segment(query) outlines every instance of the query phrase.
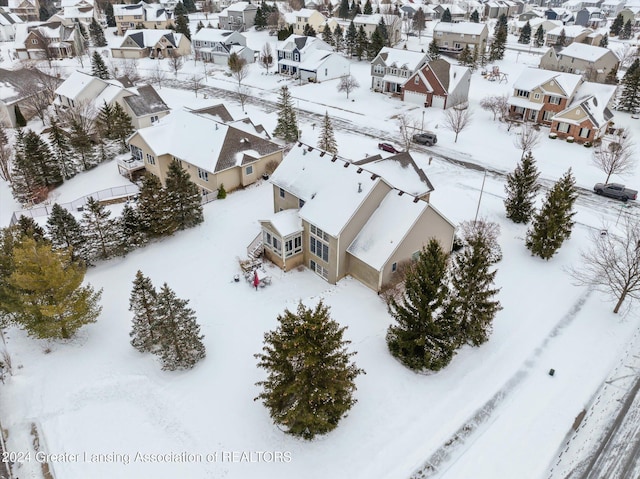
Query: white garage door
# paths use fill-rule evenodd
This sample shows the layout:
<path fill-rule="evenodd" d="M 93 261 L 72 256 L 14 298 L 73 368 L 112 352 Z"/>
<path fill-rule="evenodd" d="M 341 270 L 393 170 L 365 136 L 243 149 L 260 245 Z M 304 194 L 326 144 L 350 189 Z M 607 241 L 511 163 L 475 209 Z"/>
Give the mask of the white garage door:
<path fill-rule="evenodd" d="M 445 97 L 439 96 L 433 96 L 432 99 L 432 106 L 435 108 L 439 108 L 444 109 L 445 105 Z"/>
<path fill-rule="evenodd" d="M 404 96 L 404 101 L 422 106 L 424 106 L 424 104 L 426 100 L 426 94 L 423 94 L 411 91 L 406 91 L 405 89 Z"/>

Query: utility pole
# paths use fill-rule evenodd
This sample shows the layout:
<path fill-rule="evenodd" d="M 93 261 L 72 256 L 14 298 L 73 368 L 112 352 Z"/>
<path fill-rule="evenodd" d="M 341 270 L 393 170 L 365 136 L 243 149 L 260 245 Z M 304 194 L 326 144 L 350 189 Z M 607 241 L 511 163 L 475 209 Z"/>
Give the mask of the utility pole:
<path fill-rule="evenodd" d="M 483 193 L 486 177 L 486 173 L 487 173 L 486 169 L 485 169 L 479 198 L 478 201 L 477 208 L 474 220 L 474 223 L 476 223 L 479 212 L 480 205 Z"/>

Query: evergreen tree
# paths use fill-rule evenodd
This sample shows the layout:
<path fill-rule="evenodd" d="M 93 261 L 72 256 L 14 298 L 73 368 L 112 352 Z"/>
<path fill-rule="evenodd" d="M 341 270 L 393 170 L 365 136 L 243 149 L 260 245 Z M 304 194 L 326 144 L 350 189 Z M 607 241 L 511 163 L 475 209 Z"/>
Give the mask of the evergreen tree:
<path fill-rule="evenodd" d="M 224 187 L 224 185 L 222 182 L 218 188 L 217 197 L 217 199 L 224 199 L 227 197 L 227 193 Z"/>
<path fill-rule="evenodd" d="M 491 270 L 494 264 L 501 259 L 501 254 L 497 245 L 497 254 L 492 244 L 494 240 L 488 233 L 498 225 L 490 226 L 482 222 L 474 222 L 463 240 L 464 248 L 453 257 L 451 273 L 451 290 L 450 301 L 447 306 L 457 322 L 458 338 L 458 345 L 468 344 L 478 346 L 486 342 L 491 331 L 492 323 L 497 313 L 501 308 L 499 301 L 492 298 L 500 291 L 493 286 L 497 270 Z"/>
<path fill-rule="evenodd" d="M 95 18 L 93 18 L 89 27 L 89 30 L 92 43 L 94 47 L 101 47 L 108 46 L 102 28 L 98 23 Z"/>
<path fill-rule="evenodd" d="M 140 224 L 142 232 L 149 238 L 159 237 L 171 235 L 177 230 L 177 225 L 174 223 L 172 213 L 169 209 L 167 195 L 161 184 L 159 178 L 148 172 L 143 178 L 138 197 L 138 214 L 140 218 Z"/>
<path fill-rule="evenodd" d="M 122 241 L 119 249 L 122 254 L 126 254 L 130 251 L 143 245 L 146 243 L 146 237 L 143 232 L 140 222 L 140 218 L 136 209 L 132 208 L 129 204 L 125 204 L 122 212 L 118 220 L 119 236 Z"/>
<path fill-rule="evenodd" d="M 18 104 L 17 103 L 14 107 L 14 112 L 16 120 L 16 125 L 19 127 L 24 127 L 28 124 L 22 113 L 20 108 Z"/>
<path fill-rule="evenodd" d="M 507 197 L 504 202 L 506 210 L 506 217 L 517 223 L 528 223 L 534 212 L 535 197 L 540 187 L 538 183 L 539 173 L 536 166 L 535 160 L 530 151 L 526 154 L 520 161 L 513 172 L 507 175 L 507 183 L 505 186 Z"/>
<path fill-rule="evenodd" d="M 48 136 L 51 147 L 51 152 L 57 163 L 59 170 L 64 178 L 65 179 L 69 179 L 77 174 L 77 166 L 71 154 L 71 148 L 69 142 L 68 135 L 61 126 L 56 117 L 50 117 L 50 126 Z"/>
<path fill-rule="evenodd" d="M 54 248 L 68 250 L 72 261 L 76 261 L 83 258 L 85 240 L 80 225 L 73 215 L 66 209 L 55 203 L 52 208 L 47 221 L 47 225 L 48 235 Z"/>
<path fill-rule="evenodd" d="M 157 319 L 157 292 L 150 279 L 144 276 L 139 269 L 134 280 L 129 302 L 129 311 L 133 311 L 132 328 L 130 332 L 131 344 L 134 348 L 141 352 L 154 352 L 158 349 L 159 343 L 159 339 Z"/>
<path fill-rule="evenodd" d="M 97 161 L 94 143 L 91 136 L 92 132 L 88 131 L 83 123 L 75 119 L 71 121 L 71 134 L 69 138 L 69 143 L 77 159 L 85 171 L 97 165 Z"/>
<path fill-rule="evenodd" d="M 318 148 L 332 154 L 337 154 L 338 150 L 330 118 L 326 110 L 325 115 L 320 131 L 320 135 L 318 143 Z"/>
<path fill-rule="evenodd" d="M 50 243 L 50 241 L 46 238 L 46 234 L 44 228 L 37 224 L 33 218 L 29 216 L 21 215 L 17 223 L 16 222 L 17 229 L 21 238 L 30 238 L 39 243 L 45 242 Z"/>
<path fill-rule="evenodd" d="M 470 48 L 468 44 L 467 44 L 458 57 L 458 61 L 460 65 L 468 67 L 474 67 L 474 60 L 473 53 Z"/>
<path fill-rule="evenodd" d="M 369 49 L 368 45 L 369 41 L 365 30 L 362 24 L 358 28 L 357 37 L 356 35 L 355 53 L 358 60 L 362 60 L 362 57 L 367 53 Z"/>
<path fill-rule="evenodd" d="M 604 81 L 605 84 L 617 85 L 618 84 L 618 80 L 617 75 L 618 70 L 617 66 L 614 66 L 607 74 Z"/>
<path fill-rule="evenodd" d="M 115 219 L 111 218 L 111 212 L 104 207 L 101 203 L 90 197 L 85 205 L 81 223 L 86 241 L 86 256 L 89 261 L 97 259 L 108 259 L 116 255 L 119 251 L 121 240 L 117 223 Z"/>
<path fill-rule="evenodd" d="M 183 4 L 188 14 L 189 13 L 193 13 L 197 11 L 197 9 L 194 0 L 183 0 Z"/>
<path fill-rule="evenodd" d="M 16 137 L 15 150 L 12 168 L 12 179 L 11 184 L 13 197 L 23 205 L 38 203 L 42 201 L 46 198 L 48 191 L 44 183 L 44 179 L 40 173 L 39 169 L 35 163 L 25 154 L 24 147 L 24 131 L 18 130 Z"/>
<path fill-rule="evenodd" d="M 120 142 L 122 152 L 126 152 L 128 149 L 126 139 L 133 133 L 134 129 L 131 122 L 131 118 L 121 105 L 116 102 L 113 108 L 112 135 L 114 139 Z"/>
<path fill-rule="evenodd" d="M 174 14 L 176 17 L 180 15 L 186 15 L 189 13 L 188 12 L 182 1 L 179 1 L 174 8 Z"/>
<path fill-rule="evenodd" d="M 449 8 L 446 8 L 443 13 L 442 16 L 441 21 L 445 23 L 451 23 L 452 21 L 452 16 L 450 11 Z"/>
<path fill-rule="evenodd" d="M 201 195 L 196 184 L 191 181 L 188 173 L 182 168 L 178 162 L 171 162 L 168 171 L 166 179 L 166 187 L 165 191 L 166 195 L 167 206 L 173 217 L 173 222 L 177 225 L 177 229 L 180 230 L 193 227 L 203 222 L 203 212 L 201 202 Z"/>
<path fill-rule="evenodd" d="M 374 12 L 373 11 L 372 5 L 370 0 L 366 0 L 365 4 L 363 8 L 363 14 L 366 15 L 370 15 Z"/>
<path fill-rule="evenodd" d="M 397 300 L 391 296 L 388 303 L 389 311 L 397 323 L 389 327 L 386 339 L 391 354 L 412 370 L 420 372 L 428 370 L 438 371 L 450 362 L 455 352 L 457 335 L 454 319 L 444 307 L 449 296 L 449 291 L 446 281 L 447 257 L 437 240 L 432 239 L 420 253 L 418 259 L 408 270 L 405 278 L 403 295 Z"/>
<path fill-rule="evenodd" d="M 605 33 L 599 43 L 599 46 L 602 48 L 608 48 L 608 35 L 609 34 Z"/>
<path fill-rule="evenodd" d="M 348 0 L 341 0 L 338 10 L 338 17 L 344 20 L 348 18 L 349 14 L 349 7 Z"/>
<path fill-rule="evenodd" d="M 543 46 L 544 46 L 544 40 L 545 32 L 541 24 L 537 29 L 535 33 L 534 44 L 534 46 L 539 48 Z"/>
<path fill-rule="evenodd" d="M 520 36 L 518 40 L 518 43 L 527 45 L 530 43 L 531 39 L 531 32 L 532 34 L 531 27 L 529 21 L 527 21 L 523 27 L 522 27 Z"/>
<path fill-rule="evenodd" d="M 334 29 L 333 35 L 334 37 L 334 45 L 335 49 L 337 52 L 341 52 L 343 50 L 344 46 L 344 34 L 343 29 L 339 26 L 341 25 L 337 24 Z"/>
<path fill-rule="evenodd" d="M 431 59 L 434 60 L 438 59 L 440 56 L 439 47 L 435 38 L 433 38 L 429 45 L 428 49 L 428 53 Z"/>
<path fill-rule="evenodd" d="M 574 222 L 572 218 L 576 214 L 573 210 L 573 205 L 577 197 L 577 192 L 575 186 L 575 180 L 570 169 L 557 181 L 549 192 L 541 208 L 534 216 L 532 227 L 527 231 L 526 244 L 532 255 L 536 255 L 546 260 L 550 259 L 570 236 Z"/>
<path fill-rule="evenodd" d="M 184 35 L 187 39 L 191 40 L 191 36 L 189 27 L 188 18 L 186 15 L 176 15 L 175 26 L 176 32 Z"/>
<path fill-rule="evenodd" d="M 277 137 L 282 139 L 287 142 L 292 142 L 298 139 L 298 133 L 296 113 L 293 107 L 293 101 L 287 86 L 283 86 L 280 90 L 278 105 L 278 114 L 277 125 L 273 133 Z"/>
<path fill-rule="evenodd" d="M 56 186 L 62 183 L 63 181 L 59 165 L 56 158 L 52 154 L 47 142 L 42 139 L 39 134 L 31 130 L 27 130 L 23 139 L 23 152 L 30 162 L 35 165 L 42 179 L 44 184 L 48 189 L 52 186 Z"/>
<path fill-rule="evenodd" d="M 306 36 L 310 37 L 314 37 L 316 36 L 316 32 L 311 25 L 307 23 L 304 27 L 303 30 L 303 35 Z"/>
<path fill-rule="evenodd" d="M 616 36 L 620 34 L 623 28 L 624 24 L 624 19 L 622 15 L 623 14 L 618 14 L 614 21 L 612 23 L 609 33 L 612 36 Z"/>
<path fill-rule="evenodd" d="M 173 290 L 165 283 L 157 296 L 155 321 L 157 325 L 155 329 L 158 333 L 159 354 L 163 365 L 162 370 L 190 369 L 206 356 L 205 347 L 202 341 L 203 337 L 200 333 L 200 327 L 196 321 L 195 311 L 187 307 L 188 301 L 177 298 Z"/>
<path fill-rule="evenodd" d="M 107 24 L 107 26 L 112 28 L 116 27 L 115 14 L 114 16 L 113 4 L 109 3 L 107 3 L 105 9 L 105 13 Z"/>
<path fill-rule="evenodd" d="M 353 57 L 356 50 L 357 30 L 352 20 L 346 32 L 345 39 L 345 45 L 346 51 L 349 57 Z"/>
<path fill-rule="evenodd" d="M 378 54 L 385 45 L 384 38 L 382 35 L 379 27 L 376 27 L 372 35 L 370 40 L 367 45 L 367 56 L 369 60 L 373 60 Z"/>
<path fill-rule="evenodd" d="M 343 339 L 345 329 L 331 318 L 329 308 L 320 301 L 315 308 L 307 308 L 300 302 L 296 312 L 286 311 L 277 317 L 279 325 L 276 329 L 265 334 L 263 352 L 255 357 L 259 359 L 258 367 L 266 370 L 268 378 L 257 383 L 263 390 L 255 399 L 261 400 L 267 409 L 274 423 L 288 434 L 309 440 L 332 431 L 356 402 L 353 396 L 356 389 L 355 378 L 364 372 L 353 363 L 351 357 L 356 353 L 346 351 L 350 341 Z"/>
<path fill-rule="evenodd" d="M 473 10 L 473 11 L 470 16 L 470 21 L 474 23 L 479 23 L 480 19 L 478 10 Z"/>
<path fill-rule="evenodd" d="M 625 23 L 621 32 L 619 35 L 620 40 L 621 39 L 627 39 L 631 38 L 632 32 L 632 26 L 631 19 L 628 19 Z"/>
<path fill-rule="evenodd" d="M 99 110 L 96 119 L 96 126 L 97 130 L 101 137 L 109 139 L 113 139 L 114 107 L 105 101 L 104 101 L 102 106 Z"/>
<path fill-rule="evenodd" d="M 328 24 L 325 24 L 324 28 L 322 32 L 322 40 L 328 44 L 332 46 L 334 46 L 335 45 L 333 33 L 330 28 Z"/>
<path fill-rule="evenodd" d="M 617 109 L 634 113 L 640 111 L 640 59 L 636 59 L 628 69 L 622 80 L 622 91 L 618 103 Z"/>
<path fill-rule="evenodd" d="M 412 26 L 414 30 L 418 32 L 418 36 L 420 39 L 422 33 L 425 29 L 426 25 L 426 21 L 424 12 L 422 8 L 418 8 L 418 9 L 413 16 L 412 21 Z"/>
<path fill-rule="evenodd" d="M 30 238 L 26 238 L 13 248 L 13 263 L 15 268 L 8 279 L 10 298 L 0 298 L 10 312 L 12 320 L 26 330 L 29 335 L 42 339 L 51 338 L 70 339 L 82 325 L 93 323 L 100 313 L 101 308 L 98 304 L 101 292 L 96 293 L 90 285 L 82 287 L 85 271 L 85 267 L 70 260 L 70 252 L 63 250 L 53 251 L 51 244 L 44 242 L 39 243 Z"/>
<path fill-rule="evenodd" d="M 254 26 L 257 31 L 261 31 L 265 29 L 267 26 L 267 16 L 264 11 L 262 7 L 263 6 L 259 6 L 256 11 L 256 14 L 254 18 Z"/>
<path fill-rule="evenodd" d="M 560 33 L 556 41 L 555 45 L 559 47 L 563 47 L 565 46 L 567 41 L 566 37 L 566 33 L 564 28 L 563 28 Z"/>
<path fill-rule="evenodd" d="M 380 32 L 379 33 L 382 39 L 382 47 L 386 46 L 390 47 L 390 38 L 389 34 L 384 18 L 384 16 L 382 16 L 375 30 Z"/>
<path fill-rule="evenodd" d="M 100 78 L 104 80 L 110 79 L 110 75 L 107 67 L 99 52 L 95 51 L 93 55 L 91 60 L 92 70 L 92 75 L 96 77 Z"/>
<path fill-rule="evenodd" d="M 505 14 L 501 14 L 495 28 L 493 40 L 491 44 L 489 56 L 490 61 L 500 60 L 503 59 L 506 47 L 507 35 L 507 18 Z"/>

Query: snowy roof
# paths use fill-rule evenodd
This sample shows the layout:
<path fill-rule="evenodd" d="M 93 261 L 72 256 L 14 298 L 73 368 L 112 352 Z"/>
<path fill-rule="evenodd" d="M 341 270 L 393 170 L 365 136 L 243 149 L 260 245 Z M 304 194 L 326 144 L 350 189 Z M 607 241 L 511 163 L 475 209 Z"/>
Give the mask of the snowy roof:
<path fill-rule="evenodd" d="M 612 118 L 612 114 L 608 107 L 609 103 L 614 95 L 616 90 L 616 86 L 590 82 L 584 82 L 578 90 L 573 101 L 563 112 L 559 112 L 557 116 L 561 116 L 566 112 L 580 106 L 591 120 L 596 127 L 601 127 Z M 568 122 L 564 117 L 561 121 Z"/>
<path fill-rule="evenodd" d="M 293 14 L 297 17 L 308 18 L 315 12 L 320 13 L 318 10 L 304 8 L 297 11 L 290 12 Z"/>
<path fill-rule="evenodd" d="M 443 11 L 447 9 L 449 9 L 450 13 L 453 15 L 462 15 L 466 13 L 466 12 L 463 8 L 456 4 L 442 3 L 438 4 L 440 5 L 436 5 L 436 7 L 440 6 Z"/>
<path fill-rule="evenodd" d="M 584 27 L 580 25 L 565 25 L 563 26 L 559 26 L 547 32 L 547 35 L 559 36 L 563 30 L 567 38 L 574 38 L 584 32 L 592 32 L 592 30 Z"/>
<path fill-rule="evenodd" d="M 227 7 L 222 13 L 225 13 L 230 11 L 237 12 L 243 12 L 248 9 L 256 9 L 258 8 L 254 5 L 248 2 L 244 1 L 240 1 L 233 4 Z"/>
<path fill-rule="evenodd" d="M 103 81 L 98 78 L 83 72 L 75 71 L 56 89 L 55 94 L 72 99 L 77 97 L 90 83 L 97 81 Z"/>
<path fill-rule="evenodd" d="M 123 98 L 123 100 L 129 107 L 134 114 L 139 117 L 156 113 L 169 111 L 170 109 L 158 94 L 152 85 L 146 85 L 131 89 L 136 93 Z"/>
<path fill-rule="evenodd" d="M 94 0 L 61 0 L 60 3 L 60 7 L 63 8 L 75 6 L 89 5 L 93 6 L 94 4 Z"/>
<path fill-rule="evenodd" d="M 138 15 L 142 15 L 143 9 L 142 1 L 141 3 L 135 4 L 114 4 L 113 6 L 114 16 L 123 16 Z"/>
<path fill-rule="evenodd" d="M 18 16 L 12 13 L 6 12 L 0 12 L 0 25 L 6 26 L 16 24 L 21 24 L 25 22 Z"/>
<path fill-rule="evenodd" d="M 333 157 L 321 150 L 298 144 L 287 155 L 272 176 L 270 182 L 306 202 L 299 211 L 300 217 L 325 231 L 332 236 L 337 237 L 376 185 L 380 182 L 381 178 L 346 160 Z"/>
<path fill-rule="evenodd" d="M 592 62 L 596 61 L 612 51 L 607 48 L 578 43 L 572 43 L 557 53 L 557 54 Z"/>
<path fill-rule="evenodd" d="M 354 17 L 353 20 L 354 25 L 378 25 L 383 17 L 383 15 L 379 14 L 373 14 L 369 15 L 359 14 Z"/>
<path fill-rule="evenodd" d="M 236 33 L 242 36 L 239 32 L 235 32 L 230 30 L 225 30 L 210 28 L 203 28 L 191 37 L 195 41 L 218 42 L 225 44 L 228 43 L 228 38 L 231 34 Z"/>
<path fill-rule="evenodd" d="M 175 47 L 178 46 L 183 35 L 172 30 L 164 29 L 163 30 L 157 29 L 142 29 L 140 30 L 127 30 L 120 45 L 121 47 L 128 37 L 142 48 L 153 46 L 159 42 L 163 36 Z"/>
<path fill-rule="evenodd" d="M 277 43 L 277 51 L 292 51 L 298 49 L 301 53 L 315 49 L 327 51 L 333 51 L 333 48 L 328 44 L 319 38 L 292 34 L 286 39 Z"/>
<path fill-rule="evenodd" d="M 483 33 L 487 27 L 484 23 L 466 22 L 451 23 L 449 22 L 438 22 L 434 27 L 433 31 L 436 32 L 452 33 L 463 34 L 472 34 L 479 35 Z"/>
<path fill-rule="evenodd" d="M 397 68 L 405 68 L 411 71 L 415 71 L 417 69 L 428 59 L 428 55 L 425 53 L 387 47 L 383 47 L 376 58 L 382 58 L 386 66 L 395 66 Z M 405 77 L 402 82 L 406 81 Z"/>
<path fill-rule="evenodd" d="M 23 90 L 29 83 L 36 82 L 40 82 L 37 75 L 32 70 L 21 68 L 17 70 L 12 70 L 0 69 L 0 100 L 6 104 L 10 104 L 28 96 L 31 94 Z"/>
<path fill-rule="evenodd" d="M 161 119 L 156 126 L 141 129 L 132 136 L 139 135 L 157 156 L 169 154 L 209 172 L 217 172 L 252 162 L 262 157 L 280 150 L 277 144 L 225 124 L 216 122 L 210 117 L 183 110 L 179 110 Z"/>
<path fill-rule="evenodd" d="M 234 119 L 224 104 L 220 103 L 220 104 L 215 105 L 196 110 L 193 110 L 193 112 L 205 117 L 208 116 L 215 121 L 225 123 L 234 121 Z"/>
<path fill-rule="evenodd" d="M 421 196 L 434 190 L 433 187 L 423 170 L 418 167 L 409 153 L 405 152 L 381 159 L 377 156 L 354 162 L 357 166 L 362 166 L 372 173 L 378 174 L 394 187 L 415 196 Z"/>
<path fill-rule="evenodd" d="M 281 236 L 283 238 L 303 231 L 302 222 L 297 209 L 287 209 L 275 213 L 264 221 L 269 221 Z"/>
<path fill-rule="evenodd" d="M 98 108 L 102 107 L 105 103 L 108 105 L 112 103 L 117 97 L 124 90 L 122 86 L 118 86 L 111 84 L 107 84 L 105 88 L 97 95 L 93 101 L 96 107 Z"/>
<path fill-rule="evenodd" d="M 334 55 L 337 57 L 344 59 L 345 58 L 336 53 L 327 51 L 319 50 L 315 50 L 317 51 L 312 51 L 306 54 L 302 62 L 300 62 L 299 67 L 301 70 L 310 71 L 315 71 L 329 58 Z"/>
<path fill-rule="evenodd" d="M 582 80 L 581 75 L 549 71 L 536 68 L 528 68 L 523 71 L 514 84 L 514 88 L 523 90 L 530 91 L 537 87 L 541 86 L 551 80 L 555 80 L 564 91 L 569 98 L 571 96 Z"/>

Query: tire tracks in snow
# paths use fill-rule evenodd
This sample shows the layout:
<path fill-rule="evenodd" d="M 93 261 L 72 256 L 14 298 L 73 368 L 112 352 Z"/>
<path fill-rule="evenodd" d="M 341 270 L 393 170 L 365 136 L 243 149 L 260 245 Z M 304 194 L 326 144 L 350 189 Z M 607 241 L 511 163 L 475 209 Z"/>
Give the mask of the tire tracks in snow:
<path fill-rule="evenodd" d="M 410 479 L 425 479 L 438 476 L 444 473 L 465 453 L 459 450 L 466 445 L 468 447 L 476 441 L 488 427 L 492 423 L 497 419 L 493 414 L 500 405 L 531 373 L 541 355 L 547 348 L 551 341 L 573 322 L 594 290 L 589 289 L 581 295 L 571 308 L 557 323 L 540 344 L 524 362 L 522 367 L 512 375 L 510 379 L 480 408 L 459 427 L 450 438 L 435 451 L 415 472 L 410 475 Z"/>

